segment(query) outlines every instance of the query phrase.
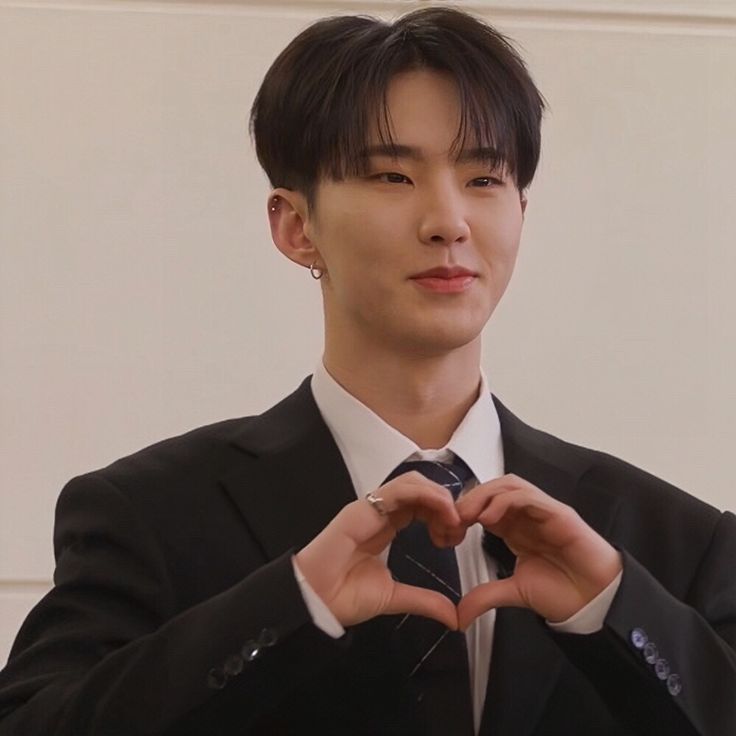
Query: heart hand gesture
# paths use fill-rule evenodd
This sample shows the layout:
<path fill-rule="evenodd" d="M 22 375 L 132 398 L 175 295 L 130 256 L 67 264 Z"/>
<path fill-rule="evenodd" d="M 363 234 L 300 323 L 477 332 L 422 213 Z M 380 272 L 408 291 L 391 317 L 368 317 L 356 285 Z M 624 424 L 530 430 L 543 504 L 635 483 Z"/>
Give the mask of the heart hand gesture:
<path fill-rule="evenodd" d="M 452 629 L 466 629 L 475 618 L 491 608 L 506 606 L 527 607 L 553 623 L 567 619 L 598 595 L 622 569 L 620 553 L 583 521 L 577 512 L 516 475 L 508 474 L 475 487 L 455 502 L 448 490 L 413 471 L 400 476 L 381 487 L 380 496 L 386 515 L 380 514 L 364 499 L 346 505 L 319 535 L 295 556 L 307 580 L 343 626 L 353 625 L 382 614 L 409 613 L 434 618 Z M 483 584 L 466 593 L 457 606 L 439 592 L 396 582 L 380 556 L 398 532 L 416 518 L 427 524 L 431 540 L 438 546 L 455 546 L 463 540 L 467 528 L 476 522 L 503 539 L 518 558 L 512 577 Z"/>

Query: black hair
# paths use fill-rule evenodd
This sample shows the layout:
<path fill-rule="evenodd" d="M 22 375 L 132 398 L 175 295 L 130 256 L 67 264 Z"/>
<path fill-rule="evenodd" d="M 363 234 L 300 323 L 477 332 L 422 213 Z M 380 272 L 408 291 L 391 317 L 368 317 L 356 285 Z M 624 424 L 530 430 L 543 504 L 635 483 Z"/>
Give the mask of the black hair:
<path fill-rule="evenodd" d="M 391 23 L 365 15 L 332 16 L 317 21 L 298 34 L 276 58 L 264 77 L 250 111 L 249 132 L 255 143 L 257 157 L 272 186 L 303 192 L 310 210 L 314 210 L 317 184 L 324 176 L 336 180 L 365 173 L 364 150 L 372 129 L 377 129 L 381 144 L 393 146 L 387 115 L 386 91 L 395 74 L 420 68 L 450 73 L 458 87 L 461 111 L 460 129 L 452 145 L 451 154 L 463 149 L 469 131 L 473 134 L 475 145 L 493 149 L 492 166 L 504 165 L 520 192 L 530 185 L 539 161 L 541 145 L 541 120 L 546 103 L 510 41 L 490 25 L 466 12 L 448 6 L 422 8 L 403 15 Z"/>

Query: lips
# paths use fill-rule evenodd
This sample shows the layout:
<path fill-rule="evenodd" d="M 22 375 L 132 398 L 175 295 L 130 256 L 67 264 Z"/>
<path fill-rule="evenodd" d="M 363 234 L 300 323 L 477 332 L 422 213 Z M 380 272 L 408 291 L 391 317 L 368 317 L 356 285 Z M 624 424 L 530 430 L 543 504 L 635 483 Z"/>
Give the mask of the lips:
<path fill-rule="evenodd" d="M 460 277 L 474 277 L 478 275 L 477 273 L 459 266 L 445 267 L 436 267 L 412 276 L 412 279 L 438 278 L 443 279 L 452 279 Z"/>
<path fill-rule="evenodd" d="M 415 283 L 424 290 L 444 294 L 456 294 L 466 291 L 474 282 L 478 274 L 462 267 L 454 266 L 452 267 L 436 267 L 410 277 Z"/>

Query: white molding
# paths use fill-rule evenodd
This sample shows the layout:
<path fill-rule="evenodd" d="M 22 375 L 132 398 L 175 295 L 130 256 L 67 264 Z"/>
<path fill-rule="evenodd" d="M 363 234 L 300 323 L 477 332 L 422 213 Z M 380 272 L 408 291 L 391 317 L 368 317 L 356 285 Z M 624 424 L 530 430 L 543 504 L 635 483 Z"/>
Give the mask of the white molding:
<path fill-rule="evenodd" d="M 398 13 L 412 8 L 435 4 L 451 4 L 471 11 L 492 12 L 498 16 L 507 16 L 530 20 L 595 20 L 608 23 L 640 21 L 667 24 L 717 24 L 736 25 L 736 0 L 619 0 L 534 0 L 457 0 L 449 3 L 436 0 L 273 0 L 269 2 L 265 0 L 0 0 L 0 8 L 22 8 L 124 12 L 196 14 L 277 14 L 285 11 L 294 13 L 333 12 L 340 11 L 374 13 L 393 12 Z"/>
<path fill-rule="evenodd" d="M 52 580 L 18 580 L 6 579 L 0 581 L 0 597 L 11 595 L 43 595 L 54 586 Z"/>

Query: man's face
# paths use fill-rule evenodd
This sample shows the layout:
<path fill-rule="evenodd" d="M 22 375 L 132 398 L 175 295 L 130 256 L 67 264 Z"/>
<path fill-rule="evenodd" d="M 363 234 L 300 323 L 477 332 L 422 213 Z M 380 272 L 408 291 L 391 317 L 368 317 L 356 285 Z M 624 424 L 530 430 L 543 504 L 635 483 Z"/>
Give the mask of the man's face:
<path fill-rule="evenodd" d="M 415 355 L 440 355 L 475 341 L 507 288 L 516 261 L 525 205 L 511 177 L 477 160 L 454 162 L 448 152 L 458 129 L 460 112 L 455 84 L 451 78 L 436 72 L 421 70 L 396 75 L 389 86 L 387 100 L 395 144 L 419 149 L 422 158 L 372 156 L 367 175 L 338 181 L 323 180 L 317 190 L 315 215 L 306 221 L 304 231 L 317 250 L 327 272 L 322 281 L 328 339 L 355 341 Z M 463 268 L 475 275 L 452 279 L 416 279 L 416 275 L 438 267 Z M 368 145 L 380 143 L 376 135 Z"/>

